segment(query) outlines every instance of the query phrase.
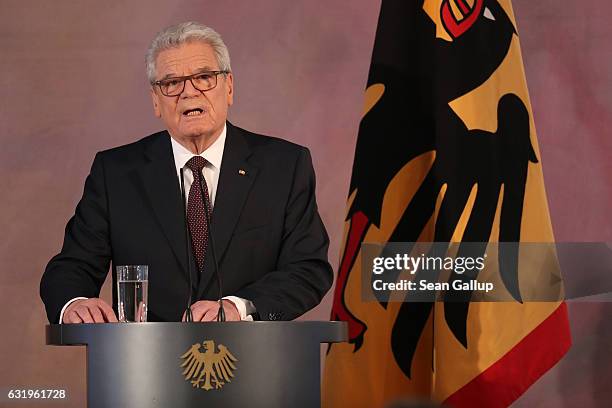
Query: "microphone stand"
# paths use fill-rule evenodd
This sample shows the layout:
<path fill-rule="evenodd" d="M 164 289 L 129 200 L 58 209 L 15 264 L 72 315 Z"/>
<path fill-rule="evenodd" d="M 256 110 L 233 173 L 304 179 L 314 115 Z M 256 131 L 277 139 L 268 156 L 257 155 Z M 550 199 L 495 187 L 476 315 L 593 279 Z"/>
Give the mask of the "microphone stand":
<path fill-rule="evenodd" d="M 185 322 L 193 322 L 192 310 L 191 309 L 193 293 L 192 262 L 192 252 L 190 249 L 191 240 L 190 237 L 190 230 L 187 213 L 187 208 L 185 195 L 184 174 L 184 169 L 182 168 L 180 169 L 181 183 L 181 194 L 184 212 L 185 229 L 186 249 L 187 266 L 189 277 L 189 294 L 188 303 L 185 312 Z"/>
<path fill-rule="evenodd" d="M 214 273 L 218 283 L 219 292 L 218 293 L 218 299 L 219 309 L 217 317 L 217 322 L 225 322 L 226 320 L 225 312 L 223 304 L 222 293 L 222 282 L 220 277 L 218 264 L 215 251 L 213 235 L 211 229 L 211 215 L 209 210 L 209 206 L 206 205 L 204 191 L 202 183 L 203 173 L 199 179 L 199 186 L 203 203 L 205 210 L 205 215 L 207 219 L 208 224 L 209 236 L 209 241 L 213 263 Z M 210 196 L 209 199 L 209 204 L 213 204 L 210 201 Z"/>

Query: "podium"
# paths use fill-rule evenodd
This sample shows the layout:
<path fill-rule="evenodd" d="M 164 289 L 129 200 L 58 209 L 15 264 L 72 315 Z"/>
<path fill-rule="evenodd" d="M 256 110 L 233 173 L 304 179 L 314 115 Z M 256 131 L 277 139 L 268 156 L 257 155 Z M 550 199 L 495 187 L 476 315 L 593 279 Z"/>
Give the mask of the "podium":
<path fill-rule="evenodd" d="M 298 321 L 293 322 L 155 323 L 130 323 L 50 325 L 46 327 L 46 344 L 65 346 L 87 345 L 87 399 L 89 408 L 118 407 L 140 408 L 199 407 L 320 407 L 320 343 L 347 341 L 347 327 L 345 322 Z"/>

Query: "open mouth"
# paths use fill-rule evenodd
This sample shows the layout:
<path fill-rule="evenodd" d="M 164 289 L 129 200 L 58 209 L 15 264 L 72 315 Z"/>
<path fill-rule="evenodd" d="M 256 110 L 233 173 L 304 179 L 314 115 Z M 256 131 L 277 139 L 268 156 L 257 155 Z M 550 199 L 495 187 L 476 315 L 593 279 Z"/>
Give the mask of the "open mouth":
<path fill-rule="evenodd" d="M 204 113 L 204 110 L 200 108 L 196 108 L 192 109 L 189 109 L 183 112 L 183 115 L 186 116 L 196 116 L 200 115 Z"/>

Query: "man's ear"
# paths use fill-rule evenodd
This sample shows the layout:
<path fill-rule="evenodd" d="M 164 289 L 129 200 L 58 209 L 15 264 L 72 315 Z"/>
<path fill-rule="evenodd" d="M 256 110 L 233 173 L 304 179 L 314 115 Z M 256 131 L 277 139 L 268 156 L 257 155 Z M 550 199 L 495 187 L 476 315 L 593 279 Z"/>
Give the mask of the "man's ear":
<path fill-rule="evenodd" d="M 161 112 L 159 104 L 159 97 L 155 91 L 153 87 L 150 87 L 150 92 L 152 100 L 154 112 L 154 115 L 159 118 L 161 118 Z"/>
<path fill-rule="evenodd" d="M 226 84 L 228 93 L 227 94 L 227 100 L 228 106 L 231 106 L 233 103 L 234 92 L 233 83 L 233 76 L 231 72 L 227 74 L 226 75 Z"/>

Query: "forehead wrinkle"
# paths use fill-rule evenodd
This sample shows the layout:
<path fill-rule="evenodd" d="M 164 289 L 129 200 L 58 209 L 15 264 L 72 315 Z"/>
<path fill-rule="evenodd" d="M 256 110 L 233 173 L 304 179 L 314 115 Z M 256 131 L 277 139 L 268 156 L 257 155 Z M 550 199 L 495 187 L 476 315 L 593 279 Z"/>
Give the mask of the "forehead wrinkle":
<path fill-rule="evenodd" d="M 164 56 L 163 53 L 158 56 L 159 60 L 158 64 L 160 72 L 165 72 L 164 76 L 172 75 L 173 76 L 179 76 L 193 73 L 204 70 L 214 70 L 217 65 L 216 61 L 211 61 L 208 55 L 199 54 L 186 57 L 170 56 Z"/>

